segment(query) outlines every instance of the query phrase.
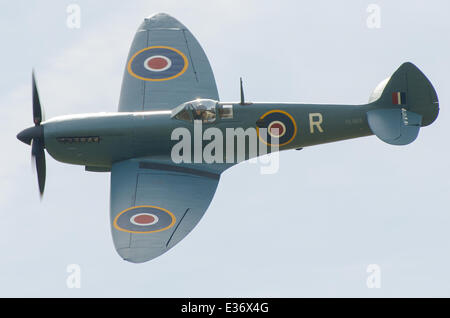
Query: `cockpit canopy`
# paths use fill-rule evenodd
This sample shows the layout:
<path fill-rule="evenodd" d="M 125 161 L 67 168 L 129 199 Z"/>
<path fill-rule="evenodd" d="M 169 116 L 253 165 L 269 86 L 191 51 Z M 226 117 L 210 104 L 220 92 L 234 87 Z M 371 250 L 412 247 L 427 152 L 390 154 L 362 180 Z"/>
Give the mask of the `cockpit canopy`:
<path fill-rule="evenodd" d="M 216 114 L 218 114 L 219 118 L 224 119 L 233 118 L 233 110 L 232 105 L 221 105 L 216 101 L 208 99 L 199 99 L 191 101 L 181 104 L 172 111 L 172 116 L 170 117 L 180 120 L 191 122 L 195 120 L 200 120 L 204 123 L 212 123 L 216 121 Z"/>

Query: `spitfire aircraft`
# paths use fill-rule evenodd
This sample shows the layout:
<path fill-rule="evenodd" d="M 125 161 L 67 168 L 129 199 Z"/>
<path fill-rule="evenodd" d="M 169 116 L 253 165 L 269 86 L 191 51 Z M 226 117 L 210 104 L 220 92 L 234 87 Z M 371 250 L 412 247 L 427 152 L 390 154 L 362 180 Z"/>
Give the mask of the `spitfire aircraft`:
<path fill-rule="evenodd" d="M 117 112 L 70 115 L 44 120 L 34 74 L 32 78 L 34 126 L 21 131 L 16 138 L 30 146 L 37 170 L 39 190 L 43 195 L 46 175 L 45 150 L 55 159 L 65 163 L 85 166 L 86 171 L 111 172 L 110 203 L 110 218 L 113 241 L 118 254 L 125 260 L 135 263 L 148 261 L 166 252 L 184 238 L 198 223 L 207 209 L 214 195 L 222 172 L 240 161 L 256 158 L 256 154 L 245 144 L 242 160 L 190 160 L 197 150 L 183 149 L 181 156 L 189 160 L 173 160 L 173 148 L 182 136 L 174 137 L 174 131 L 180 129 L 195 134 L 196 126 L 215 129 L 216 133 L 226 134 L 226 130 L 240 128 L 244 131 L 255 130 L 259 146 L 276 146 L 277 151 L 303 148 L 309 146 L 359 137 L 374 135 L 390 145 L 406 145 L 415 140 L 421 127 L 429 125 L 437 118 L 439 110 L 438 97 L 431 83 L 416 66 L 408 62 L 401 65 L 391 76 L 376 87 L 367 104 L 359 105 L 332 105 L 281 103 L 254 103 L 245 101 L 241 83 L 241 102 L 220 102 L 212 68 L 203 50 L 190 31 L 181 23 L 167 14 L 159 13 L 146 18 L 138 28 L 131 46 L 125 68 L 119 104 Z M 226 148 L 234 142 L 234 137 L 216 145 L 215 152 L 225 155 L 220 147 Z M 194 147 L 206 147 L 205 137 L 201 143 L 187 142 Z M 231 149 L 238 149 L 234 144 Z"/>

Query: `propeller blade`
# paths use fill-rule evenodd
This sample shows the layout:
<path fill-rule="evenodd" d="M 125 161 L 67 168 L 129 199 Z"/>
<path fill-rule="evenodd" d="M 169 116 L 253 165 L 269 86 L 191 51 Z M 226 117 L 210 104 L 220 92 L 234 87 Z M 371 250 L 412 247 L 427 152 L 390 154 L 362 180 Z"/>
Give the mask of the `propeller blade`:
<path fill-rule="evenodd" d="M 32 73 L 32 88 L 33 108 L 33 121 L 36 126 L 40 125 L 40 124 L 42 120 L 42 113 L 40 101 L 38 92 L 35 78 L 34 71 Z"/>
<path fill-rule="evenodd" d="M 40 194 L 42 198 L 42 196 L 44 192 L 46 175 L 46 167 L 45 154 L 43 142 L 39 139 L 33 139 L 32 146 L 32 155 L 35 161 L 37 175 Z"/>
<path fill-rule="evenodd" d="M 25 143 L 31 145 L 32 160 L 34 161 L 34 165 L 36 169 L 40 194 L 41 198 L 42 198 L 44 192 L 46 176 L 46 170 L 45 149 L 44 128 L 41 124 L 42 118 L 42 110 L 36 83 L 34 71 L 32 73 L 32 105 L 34 126 L 25 129 L 18 134 L 16 138 Z"/>

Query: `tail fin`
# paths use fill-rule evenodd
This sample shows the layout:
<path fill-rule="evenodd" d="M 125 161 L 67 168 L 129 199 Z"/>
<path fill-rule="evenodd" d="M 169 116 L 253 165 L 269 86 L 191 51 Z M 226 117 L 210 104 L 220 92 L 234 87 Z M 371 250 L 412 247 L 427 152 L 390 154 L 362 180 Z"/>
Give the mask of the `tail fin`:
<path fill-rule="evenodd" d="M 400 66 L 392 76 L 379 84 L 371 95 L 369 102 L 374 108 L 366 113 L 369 125 L 373 133 L 382 140 L 390 144 L 399 145 L 403 145 L 408 144 L 415 140 L 421 127 L 429 125 L 437 118 L 439 111 L 439 106 L 437 94 L 429 80 L 426 77 L 414 64 L 407 62 Z"/>

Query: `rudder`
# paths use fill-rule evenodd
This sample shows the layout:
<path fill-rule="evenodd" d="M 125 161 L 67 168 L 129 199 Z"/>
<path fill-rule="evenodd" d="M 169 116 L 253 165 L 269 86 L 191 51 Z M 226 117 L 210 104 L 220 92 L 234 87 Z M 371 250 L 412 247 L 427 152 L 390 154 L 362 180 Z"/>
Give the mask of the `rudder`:
<path fill-rule="evenodd" d="M 382 140 L 390 144 L 399 145 L 403 145 L 408 144 L 415 140 L 418 134 L 420 127 L 426 126 L 434 122 L 438 115 L 439 111 L 439 106 L 437 94 L 431 83 L 423 73 L 413 63 L 407 62 L 400 66 L 394 74 L 389 78 L 381 82 L 374 91 L 371 96 L 369 102 L 374 108 L 366 113 L 369 125 L 373 133 Z"/>
<path fill-rule="evenodd" d="M 380 83 L 373 93 L 369 102 L 381 107 L 398 108 L 402 108 L 416 113 L 422 116 L 422 126 L 427 126 L 433 122 L 437 118 L 439 111 L 439 106 L 437 94 L 433 86 L 426 76 L 411 62 L 406 62 L 399 67 L 390 78 Z"/>

